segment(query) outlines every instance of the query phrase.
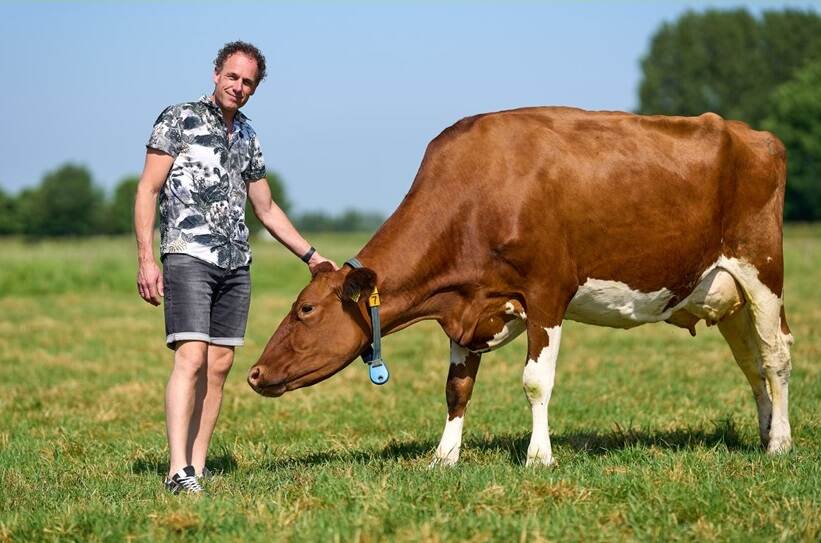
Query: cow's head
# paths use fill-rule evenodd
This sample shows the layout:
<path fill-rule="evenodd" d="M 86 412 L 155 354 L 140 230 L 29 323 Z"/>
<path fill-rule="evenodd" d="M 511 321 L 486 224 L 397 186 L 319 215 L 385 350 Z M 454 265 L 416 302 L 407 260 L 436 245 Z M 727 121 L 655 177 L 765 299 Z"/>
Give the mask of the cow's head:
<path fill-rule="evenodd" d="M 376 282 L 376 274 L 368 268 L 353 269 L 346 266 L 336 272 L 328 262 L 318 268 L 311 281 L 298 296 L 291 309 L 270 339 L 256 364 L 249 370 L 248 383 L 257 392 L 265 396 L 279 396 L 287 391 L 312 385 L 336 373 L 356 358 L 370 342 L 371 330 L 365 303 Z"/>

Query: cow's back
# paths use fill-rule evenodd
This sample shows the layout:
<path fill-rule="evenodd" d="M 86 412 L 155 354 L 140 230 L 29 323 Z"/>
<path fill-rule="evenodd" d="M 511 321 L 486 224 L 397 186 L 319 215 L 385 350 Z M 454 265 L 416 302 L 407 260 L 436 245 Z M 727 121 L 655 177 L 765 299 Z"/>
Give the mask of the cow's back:
<path fill-rule="evenodd" d="M 426 193 L 452 207 L 475 210 L 458 218 L 496 256 L 506 251 L 514 258 L 529 255 L 534 251 L 545 251 L 555 258 L 571 259 L 581 282 L 587 277 L 620 280 L 648 293 L 662 286 L 678 293 L 687 293 L 707 266 L 723 253 L 741 256 L 748 239 L 772 235 L 777 228 L 780 264 L 780 217 L 784 186 L 784 148 L 772 134 L 754 131 L 742 123 L 725 121 L 711 112 L 698 117 L 642 116 L 617 112 L 590 112 L 569 108 L 528 108 L 468 117 L 447 129 L 431 143 L 410 194 L 424 202 Z"/>

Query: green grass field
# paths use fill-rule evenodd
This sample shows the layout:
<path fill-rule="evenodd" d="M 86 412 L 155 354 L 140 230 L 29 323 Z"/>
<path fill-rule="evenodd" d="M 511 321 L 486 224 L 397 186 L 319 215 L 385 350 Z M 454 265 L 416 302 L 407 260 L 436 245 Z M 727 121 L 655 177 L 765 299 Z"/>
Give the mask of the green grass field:
<path fill-rule="evenodd" d="M 245 383 L 244 376 L 309 275 L 300 262 L 270 242 L 255 245 L 254 291 L 246 345 L 238 351 L 208 464 L 218 475 L 201 498 L 167 496 L 160 483 L 167 466 L 162 395 L 172 359 L 165 345 L 161 310 L 139 300 L 134 286 L 135 252 L 131 238 L 29 244 L 11 239 L 0 244 L 0 541 L 137 541 L 192 540 L 267 541 L 605 541 L 621 540 L 820 541 L 821 529 L 821 228 L 793 227 L 786 232 L 786 305 L 794 336 L 791 411 L 795 451 L 779 458 L 766 457 L 758 448 L 754 405 L 748 385 L 717 330 L 699 325 L 697 338 L 668 325 L 652 325 L 625 332 L 566 322 L 549 416 L 557 468 L 530 469 L 523 466 L 532 418 L 520 385 L 525 353 L 523 338 L 484 358 L 467 418 L 461 463 L 455 468 L 427 469 L 445 420 L 444 381 L 448 367 L 448 341 L 435 323 L 423 323 L 383 339 L 393 378 L 385 388 L 370 385 L 364 365 L 356 362 L 329 381 L 271 400 L 257 396 Z M 311 237 L 322 252 L 342 263 L 366 241 L 363 236 Z"/>

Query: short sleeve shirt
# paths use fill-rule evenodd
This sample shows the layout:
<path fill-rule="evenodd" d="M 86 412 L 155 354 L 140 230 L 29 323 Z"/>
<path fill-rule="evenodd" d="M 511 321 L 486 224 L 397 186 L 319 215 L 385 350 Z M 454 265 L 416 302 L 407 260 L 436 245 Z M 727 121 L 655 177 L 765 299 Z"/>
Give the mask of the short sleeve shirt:
<path fill-rule="evenodd" d="M 174 162 L 159 197 L 160 213 L 161 254 L 178 253 L 187 254 L 226 269 L 234 269 L 251 264 L 251 253 L 248 241 L 249 232 L 245 222 L 245 207 L 247 195 L 247 184 L 265 176 L 265 165 L 259 141 L 246 116 L 240 112 L 235 114 L 233 132 L 229 140 L 221 109 L 207 96 L 203 96 L 200 100 L 171 106 L 165 109 L 155 122 L 147 147 L 164 152 L 174 157 Z"/>

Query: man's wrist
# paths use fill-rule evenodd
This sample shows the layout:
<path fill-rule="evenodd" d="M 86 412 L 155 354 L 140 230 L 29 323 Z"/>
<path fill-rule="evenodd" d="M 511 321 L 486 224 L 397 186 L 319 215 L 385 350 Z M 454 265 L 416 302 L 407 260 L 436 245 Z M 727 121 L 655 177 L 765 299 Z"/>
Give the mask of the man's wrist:
<path fill-rule="evenodd" d="M 307 264 L 309 263 L 312 257 L 316 252 L 316 249 L 312 246 L 311 246 L 306 253 L 301 256 L 301 260 Z"/>

